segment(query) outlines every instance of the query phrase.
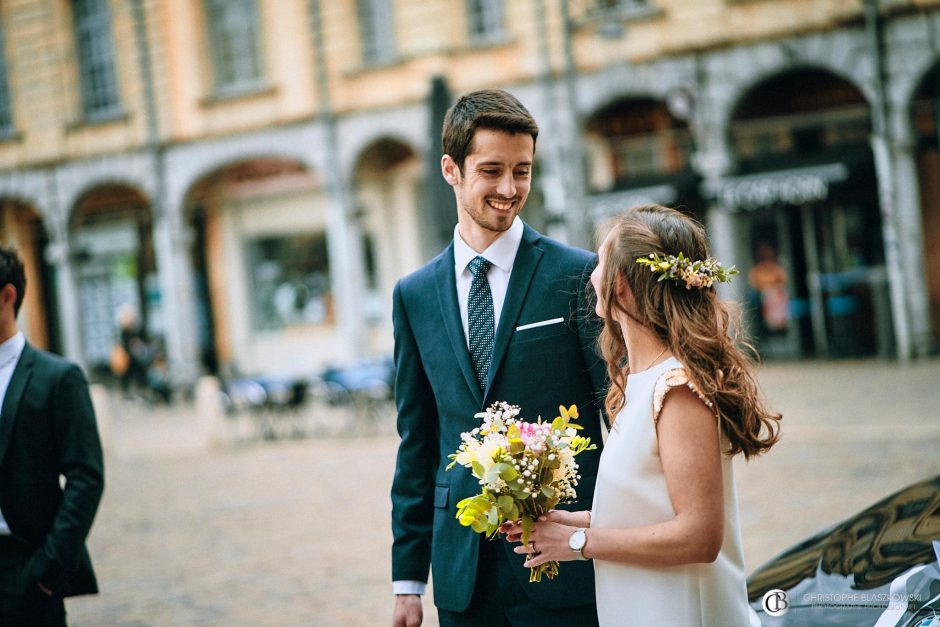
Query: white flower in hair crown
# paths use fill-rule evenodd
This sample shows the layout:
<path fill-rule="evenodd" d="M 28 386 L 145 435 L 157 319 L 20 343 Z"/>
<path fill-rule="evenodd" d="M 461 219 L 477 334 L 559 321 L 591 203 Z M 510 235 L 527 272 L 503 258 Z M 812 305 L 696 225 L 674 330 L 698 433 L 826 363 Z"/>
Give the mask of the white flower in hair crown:
<path fill-rule="evenodd" d="M 681 252 L 677 256 L 673 255 L 662 256 L 654 252 L 645 257 L 636 258 L 636 263 L 648 266 L 651 272 L 660 274 L 658 281 L 671 280 L 678 284 L 684 283 L 686 289 L 697 288 L 711 288 L 716 281 L 727 283 L 731 283 L 731 276 L 739 273 L 735 266 L 726 269 L 720 262 L 713 258 L 693 261 Z"/>

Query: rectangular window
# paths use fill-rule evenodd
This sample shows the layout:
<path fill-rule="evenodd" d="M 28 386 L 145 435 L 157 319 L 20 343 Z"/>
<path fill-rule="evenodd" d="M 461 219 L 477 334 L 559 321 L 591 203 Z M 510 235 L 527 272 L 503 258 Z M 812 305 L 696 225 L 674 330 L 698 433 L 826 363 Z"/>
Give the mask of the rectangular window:
<path fill-rule="evenodd" d="M 220 92 L 245 90 L 259 87 L 263 78 L 262 63 L 260 51 L 260 33 L 257 0 L 207 0 L 206 13 L 209 30 L 211 56 L 216 91 Z"/>
<path fill-rule="evenodd" d="M 293 325 L 308 324 L 328 324 L 333 322 L 333 302 L 330 287 L 327 241 L 324 232 L 306 234 L 266 236 L 247 241 L 252 319 L 252 328 L 256 331 L 277 331 Z"/>
<path fill-rule="evenodd" d="M 93 120 L 111 117 L 120 113 L 120 99 L 114 59 L 114 49 L 108 0 L 72 0 L 73 16 L 79 67 L 83 111 L 86 119 Z"/>
<path fill-rule="evenodd" d="M 358 0 L 358 17 L 363 60 L 363 65 L 374 65 L 391 62 L 395 56 L 394 33 L 394 21 L 391 0 Z"/>
<path fill-rule="evenodd" d="M 673 174 L 681 171 L 688 166 L 687 156 L 691 151 L 691 137 L 688 128 L 666 130 L 639 136 L 613 138 L 609 139 L 615 166 L 615 175 L 618 182 L 639 177 Z"/>
<path fill-rule="evenodd" d="M 469 36 L 471 40 L 491 40 L 500 39 L 503 35 L 503 0 L 467 0 L 467 11 L 469 27 Z"/>
<path fill-rule="evenodd" d="M 13 122 L 11 102 L 11 94 L 9 88 L 6 59 L 5 34 L 2 21 L 0 21 L 0 138 L 11 135 L 13 128 Z"/>

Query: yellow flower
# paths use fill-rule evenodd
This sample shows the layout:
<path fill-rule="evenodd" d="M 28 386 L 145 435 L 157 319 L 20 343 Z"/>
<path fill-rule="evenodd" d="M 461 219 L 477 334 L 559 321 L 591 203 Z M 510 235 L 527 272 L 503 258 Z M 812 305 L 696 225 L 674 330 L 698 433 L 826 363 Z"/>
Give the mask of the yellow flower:
<path fill-rule="evenodd" d="M 484 442 L 480 447 L 477 453 L 476 461 L 480 463 L 486 471 L 490 469 L 496 462 L 495 458 L 499 456 L 502 451 L 502 447 L 494 442 Z"/>
<path fill-rule="evenodd" d="M 476 459 L 476 455 L 474 450 L 464 450 L 457 454 L 455 459 L 456 463 L 460 465 L 465 467 L 469 467 Z"/>

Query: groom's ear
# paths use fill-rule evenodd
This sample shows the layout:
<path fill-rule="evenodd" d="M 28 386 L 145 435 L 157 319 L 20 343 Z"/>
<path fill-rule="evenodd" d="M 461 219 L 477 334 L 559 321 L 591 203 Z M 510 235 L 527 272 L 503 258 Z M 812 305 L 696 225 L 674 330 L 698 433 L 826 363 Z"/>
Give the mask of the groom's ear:
<path fill-rule="evenodd" d="M 448 184 L 452 186 L 460 185 L 462 178 L 462 174 L 458 165 L 450 155 L 446 154 L 442 157 L 441 162 L 442 174 Z"/>

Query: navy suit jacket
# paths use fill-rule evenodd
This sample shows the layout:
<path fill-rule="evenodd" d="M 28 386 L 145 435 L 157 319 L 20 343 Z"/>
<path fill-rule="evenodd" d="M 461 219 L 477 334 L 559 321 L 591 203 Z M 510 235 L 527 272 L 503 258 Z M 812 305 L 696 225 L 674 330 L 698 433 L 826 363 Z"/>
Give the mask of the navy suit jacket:
<path fill-rule="evenodd" d="M 458 448 L 461 433 L 480 425 L 474 415 L 498 400 L 521 406 L 523 418 L 533 421 L 539 416 L 550 421 L 558 414 L 558 405 L 578 404 L 585 435 L 599 447 L 577 457 L 582 477 L 573 509 L 590 509 L 601 446 L 600 409 L 605 388 L 605 369 L 594 348 L 599 325 L 585 292 L 597 256 L 544 237 L 526 225 L 511 275 L 497 330 L 485 391 L 477 383 L 461 321 L 456 290 L 453 245 L 418 271 L 402 279 L 394 290 L 393 317 L 395 337 L 396 400 L 401 441 L 392 488 L 392 579 L 427 581 L 429 564 L 433 570 L 435 603 L 439 608 L 459 612 L 468 608 L 474 588 L 481 537 L 455 519 L 457 501 L 479 492 L 480 486 L 469 471 L 459 466 L 445 472 L 449 454 Z M 508 542 L 502 541 L 515 574 L 533 601 L 546 608 L 594 603 L 593 565 L 589 562 L 565 562 L 557 579 L 529 584 L 529 573 Z M 563 317 L 563 322 L 516 331 L 517 326 Z"/>
<path fill-rule="evenodd" d="M 14 371 L 0 410 L 0 507 L 12 533 L 32 550 L 27 562 L 18 573 L 0 573 L 0 597 L 35 587 L 37 580 L 61 597 L 98 592 L 96 579 L 85 543 L 103 491 L 103 459 L 95 418 L 86 380 L 79 367 L 57 356 L 40 351 L 27 344 Z M 66 478 L 64 489 L 60 483 L 60 475 Z"/>

